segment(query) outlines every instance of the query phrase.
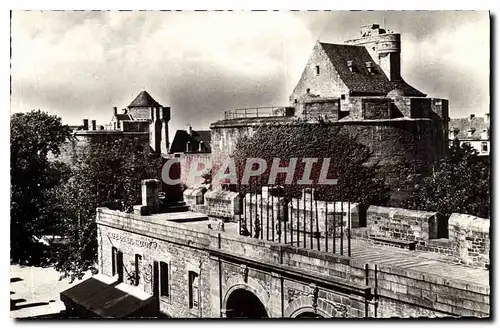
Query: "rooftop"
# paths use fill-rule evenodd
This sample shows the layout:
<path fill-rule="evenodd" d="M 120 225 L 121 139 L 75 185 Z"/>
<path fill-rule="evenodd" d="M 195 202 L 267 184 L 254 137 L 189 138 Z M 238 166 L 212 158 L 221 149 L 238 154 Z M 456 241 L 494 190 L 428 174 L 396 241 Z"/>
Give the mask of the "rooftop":
<path fill-rule="evenodd" d="M 399 89 L 407 96 L 425 97 L 426 95 L 408 84 L 402 79 L 395 81 L 390 81 L 383 71 L 376 66 L 373 66 L 373 73 L 370 73 L 367 67 L 367 63 L 373 63 L 373 59 L 364 46 L 338 44 L 320 43 L 320 45 L 332 63 L 342 80 L 353 94 L 361 94 L 386 95 L 392 90 Z M 352 72 L 348 65 L 348 62 L 352 67 Z"/>
<path fill-rule="evenodd" d="M 146 90 L 140 92 L 138 96 L 130 103 L 129 108 L 134 107 L 161 107 L 161 105 L 155 100 L 153 98 Z"/>

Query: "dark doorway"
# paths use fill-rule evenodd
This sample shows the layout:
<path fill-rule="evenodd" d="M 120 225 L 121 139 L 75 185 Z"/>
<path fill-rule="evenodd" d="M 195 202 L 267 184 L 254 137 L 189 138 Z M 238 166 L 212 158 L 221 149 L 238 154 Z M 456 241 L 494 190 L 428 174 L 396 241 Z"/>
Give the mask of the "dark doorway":
<path fill-rule="evenodd" d="M 324 317 L 320 315 L 313 312 L 303 312 L 296 316 L 296 318 L 308 319 L 317 318 L 322 318 Z"/>
<path fill-rule="evenodd" d="M 120 251 L 118 251 L 117 254 L 117 268 L 118 280 L 119 282 L 123 282 L 123 253 Z"/>
<path fill-rule="evenodd" d="M 264 306 L 260 301 L 258 297 L 251 292 L 243 289 L 239 289 L 232 292 L 227 301 L 226 310 L 226 318 L 250 318 L 254 319 L 261 318 L 267 318 L 268 315 Z"/>

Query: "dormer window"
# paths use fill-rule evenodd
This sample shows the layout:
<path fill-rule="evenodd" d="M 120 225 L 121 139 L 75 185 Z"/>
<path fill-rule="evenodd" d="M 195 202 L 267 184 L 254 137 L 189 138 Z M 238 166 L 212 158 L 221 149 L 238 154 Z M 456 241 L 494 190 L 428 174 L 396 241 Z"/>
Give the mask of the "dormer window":
<path fill-rule="evenodd" d="M 348 62 L 347 60 L 347 65 L 350 71 L 353 72 L 353 62 L 354 61 L 350 60 Z"/>
<path fill-rule="evenodd" d="M 475 128 L 470 128 L 468 131 L 468 137 L 472 137 L 475 132 Z"/>
<path fill-rule="evenodd" d="M 372 74 L 374 72 L 373 69 L 373 63 L 371 62 L 366 62 L 365 64 L 369 73 Z"/>

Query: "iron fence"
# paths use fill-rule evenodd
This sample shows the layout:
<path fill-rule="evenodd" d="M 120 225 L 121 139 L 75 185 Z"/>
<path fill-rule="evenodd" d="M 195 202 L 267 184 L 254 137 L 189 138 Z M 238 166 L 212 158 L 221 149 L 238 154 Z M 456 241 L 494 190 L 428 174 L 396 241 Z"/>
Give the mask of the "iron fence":
<path fill-rule="evenodd" d="M 225 119 L 249 118 L 270 117 L 293 116 L 294 112 L 294 107 L 286 107 L 282 106 L 280 107 L 263 107 L 245 108 L 229 110 L 225 111 L 224 115 Z"/>
<path fill-rule="evenodd" d="M 303 248 L 329 252 L 336 254 L 351 256 L 351 232 L 353 203 L 342 199 L 338 201 L 325 201 L 315 199 L 313 189 L 304 190 L 301 198 L 292 198 L 288 199 L 272 188 L 265 187 L 255 192 L 246 193 L 242 199 L 242 214 L 239 214 L 240 235 L 287 244 Z"/>

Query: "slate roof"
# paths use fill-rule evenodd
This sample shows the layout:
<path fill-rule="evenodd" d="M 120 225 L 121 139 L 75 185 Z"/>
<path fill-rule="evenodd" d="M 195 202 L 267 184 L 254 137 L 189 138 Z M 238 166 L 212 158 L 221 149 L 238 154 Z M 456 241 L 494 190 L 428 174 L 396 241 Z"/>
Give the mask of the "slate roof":
<path fill-rule="evenodd" d="M 476 117 L 472 118 L 469 117 L 465 118 L 450 118 L 449 127 L 449 131 L 457 130 L 455 137 L 461 140 L 480 140 L 482 132 L 486 129 L 489 130 L 490 128 L 488 121 L 483 117 Z M 474 129 L 472 136 L 468 136 L 468 132 L 470 128 Z"/>
<path fill-rule="evenodd" d="M 426 95 L 408 84 L 402 79 L 398 81 L 390 81 L 381 69 L 374 63 L 373 59 L 364 46 L 344 45 L 324 43 L 320 44 L 341 78 L 349 89 L 351 94 L 379 95 L 386 96 L 391 90 L 398 89 L 402 90 L 406 96 L 412 96 L 425 97 Z M 366 62 L 372 62 L 375 74 L 370 74 L 366 66 Z M 348 61 L 352 61 L 353 71 L 350 70 L 347 63 Z"/>
<path fill-rule="evenodd" d="M 154 100 L 150 94 L 146 91 L 141 91 L 137 97 L 132 101 L 128 107 L 159 107 L 161 106 L 158 102 Z"/>
<path fill-rule="evenodd" d="M 198 131 L 192 130 L 192 136 L 185 130 L 177 130 L 171 145 L 170 149 L 170 153 L 182 153 L 186 152 L 186 145 L 189 140 L 192 151 L 198 151 L 200 141 L 203 141 L 203 152 L 211 152 L 211 130 L 202 130 Z"/>
<path fill-rule="evenodd" d="M 128 114 L 116 114 L 115 117 L 117 121 L 130 120 L 132 120 L 132 117 Z"/>
<path fill-rule="evenodd" d="M 142 300 L 130 294 L 119 289 L 113 285 L 112 286 L 92 277 L 66 290 L 61 293 L 61 299 L 73 305 L 79 310 L 86 313 L 90 313 L 92 317 L 107 318 L 125 318 L 139 311 L 151 301 L 152 296 L 146 300 Z"/>

